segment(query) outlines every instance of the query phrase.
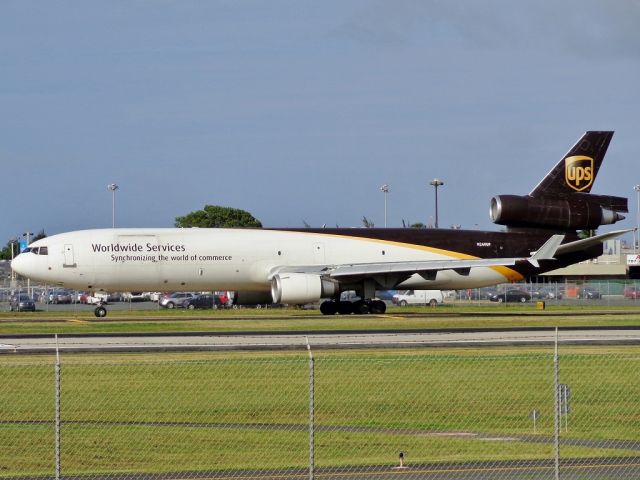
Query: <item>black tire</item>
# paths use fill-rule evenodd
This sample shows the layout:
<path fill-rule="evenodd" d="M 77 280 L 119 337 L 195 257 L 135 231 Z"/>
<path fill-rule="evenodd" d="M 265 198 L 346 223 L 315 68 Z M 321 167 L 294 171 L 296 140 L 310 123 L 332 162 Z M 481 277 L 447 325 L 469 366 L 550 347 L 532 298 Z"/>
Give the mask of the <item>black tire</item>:
<path fill-rule="evenodd" d="M 107 312 L 106 308 L 102 306 L 98 306 L 94 311 L 94 315 L 99 318 L 103 318 L 106 317 L 107 313 Z"/>
<path fill-rule="evenodd" d="M 523 296 L 523 297 L 520 298 L 520 302 L 522 303 L 526 303 L 527 302 L 527 298 Z"/>
<path fill-rule="evenodd" d="M 348 315 L 353 313 L 353 306 L 351 302 L 345 301 L 341 301 L 338 303 L 338 307 L 337 309 L 339 314 L 344 315 Z"/>
<path fill-rule="evenodd" d="M 504 298 L 502 297 L 498 297 L 497 300 L 498 303 L 502 303 L 504 302 Z"/>
<path fill-rule="evenodd" d="M 186 308 L 190 310 L 194 310 L 195 309 L 195 305 L 191 303 L 189 303 Z"/>
<path fill-rule="evenodd" d="M 438 305 L 438 301 L 435 299 L 431 299 L 429 302 L 429 306 L 432 307 L 436 307 Z"/>
<path fill-rule="evenodd" d="M 175 304 L 172 302 L 168 302 L 166 306 L 166 308 L 171 309 L 175 308 Z"/>
<path fill-rule="evenodd" d="M 370 303 L 370 312 L 373 314 L 384 314 L 386 311 L 386 303 L 380 300 L 375 300 Z"/>
<path fill-rule="evenodd" d="M 370 313 L 370 307 L 368 303 L 364 301 L 360 300 L 361 301 L 353 302 L 352 307 L 353 313 L 358 314 L 365 315 Z"/>
<path fill-rule="evenodd" d="M 399 302 L 399 306 L 404 307 L 406 307 L 408 304 L 406 300 L 402 300 Z"/>
<path fill-rule="evenodd" d="M 320 310 L 323 315 L 335 315 L 337 311 L 337 306 L 336 302 L 332 301 L 324 301 L 320 306 Z"/>

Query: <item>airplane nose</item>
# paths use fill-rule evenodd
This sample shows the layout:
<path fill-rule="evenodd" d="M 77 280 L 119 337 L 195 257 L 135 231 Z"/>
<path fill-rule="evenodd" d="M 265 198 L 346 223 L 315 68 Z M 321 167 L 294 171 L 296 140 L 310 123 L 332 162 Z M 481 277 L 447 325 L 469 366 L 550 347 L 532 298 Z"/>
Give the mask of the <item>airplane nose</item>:
<path fill-rule="evenodd" d="M 25 254 L 20 254 L 11 261 L 11 269 L 16 273 L 22 276 L 29 277 L 29 270 L 28 266 L 29 262 Z"/>

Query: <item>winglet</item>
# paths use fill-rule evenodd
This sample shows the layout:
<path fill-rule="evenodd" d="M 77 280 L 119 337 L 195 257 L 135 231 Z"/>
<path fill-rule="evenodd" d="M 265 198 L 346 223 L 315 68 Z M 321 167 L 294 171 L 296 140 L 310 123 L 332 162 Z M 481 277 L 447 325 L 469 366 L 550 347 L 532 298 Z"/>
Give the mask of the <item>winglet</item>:
<path fill-rule="evenodd" d="M 560 245 L 564 239 L 564 235 L 557 234 L 550 237 L 532 256 L 527 259 L 534 267 L 539 268 L 539 260 L 553 260 L 558 249 Z"/>

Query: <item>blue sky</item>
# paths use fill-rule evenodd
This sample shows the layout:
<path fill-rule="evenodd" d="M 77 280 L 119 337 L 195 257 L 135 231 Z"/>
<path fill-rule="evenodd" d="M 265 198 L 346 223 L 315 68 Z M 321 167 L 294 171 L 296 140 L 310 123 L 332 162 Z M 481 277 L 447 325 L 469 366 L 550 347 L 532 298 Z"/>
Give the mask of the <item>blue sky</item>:
<path fill-rule="evenodd" d="M 429 223 L 434 211 L 432 178 L 445 180 L 440 192 L 440 226 L 497 229 L 488 217 L 489 199 L 498 193 L 526 194 L 587 129 L 617 131 L 592 192 L 628 196 L 632 210 L 622 227 L 634 227 L 636 203 L 632 185 L 640 183 L 639 155 L 640 2 L 636 1 L 382 1 L 57 1 L 1 1 L 0 6 L 0 161 L 2 171 L 0 245 L 23 232 L 44 229 L 49 235 L 69 230 L 111 227 L 111 196 L 106 184 L 116 182 L 116 225 L 124 227 L 169 227 L 176 217 L 210 204 L 247 209 L 267 226 L 361 226 L 363 215 L 382 227 L 385 201 L 379 187 L 388 183 L 388 226 L 401 226 L 402 221 Z"/>

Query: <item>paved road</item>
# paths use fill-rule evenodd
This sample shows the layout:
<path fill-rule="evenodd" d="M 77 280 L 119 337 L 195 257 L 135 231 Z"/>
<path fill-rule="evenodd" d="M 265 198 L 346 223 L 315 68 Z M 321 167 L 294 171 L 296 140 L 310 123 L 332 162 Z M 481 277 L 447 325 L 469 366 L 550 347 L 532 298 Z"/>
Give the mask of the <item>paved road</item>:
<path fill-rule="evenodd" d="M 342 348 L 390 348 L 436 346 L 492 346 L 515 345 L 551 345 L 555 340 L 554 329 L 516 330 L 503 330 L 489 329 L 477 331 L 448 331 L 377 333 L 317 333 L 305 335 L 300 333 L 258 334 L 214 334 L 120 335 L 63 335 L 58 338 L 58 345 L 61 351 L 71 352 L 98 351 L 188 351 L 211 350 L 273 350 L 306 348 L 307 340 L 313 349 Z M 585 329 L 581 330 L 560 330 L 558 337 L 560 344 L 640 344 L 640 329 Z M 48 335 L 33 336 L 0 336 L 0 352 L 49 352 L 56 349 L 55 337 Z"/>

